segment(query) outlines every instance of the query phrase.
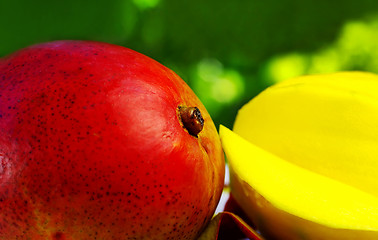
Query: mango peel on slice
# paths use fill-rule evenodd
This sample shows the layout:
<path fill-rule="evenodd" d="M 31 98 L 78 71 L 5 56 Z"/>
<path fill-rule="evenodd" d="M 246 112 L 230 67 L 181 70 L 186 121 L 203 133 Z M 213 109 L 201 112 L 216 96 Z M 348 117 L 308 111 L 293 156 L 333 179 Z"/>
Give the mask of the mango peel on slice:
<path fill-rule="evenodd" d="M 235 121 L 234 132 L 222 126 L 219 131 L 231 171 L 231 190 L 236 200 L 266 239 L 378 239 L 378 150 L 378 75 L 359 72 L 344 72 L 335 74 L 307 76 L 289 80 L 269 88 L 253 99 L 240 110 Z"/>

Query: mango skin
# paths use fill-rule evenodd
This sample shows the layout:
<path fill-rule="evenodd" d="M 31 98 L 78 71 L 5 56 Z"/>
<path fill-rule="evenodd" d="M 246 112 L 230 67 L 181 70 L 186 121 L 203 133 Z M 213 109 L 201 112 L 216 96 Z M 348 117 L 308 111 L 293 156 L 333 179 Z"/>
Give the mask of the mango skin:
<path fill-rule="evenodd" d="M 266 240 L 322 240 L 326 239 L 333 240 L 353 240 L 357 239 L 372 240 L 378 239 L 378 231 L 365 231 L 333 228 L 310 221 L 291 214 L 277 208 L 268 201 L 256 191 L 246 182 L 239 178 L 235 172 L 230 169 L 230 186 L 235 200 L 262 235 Z"/>
<path fill-rule="evenodd" d="M 158 239 L 195 239 L 211 218 L 222 192 L 224 173 L 224 158 L 217 132 L 207 111 L 189 87 L 173 72 L 150 58 L 126 48 L 105 43 L 77 41 L 59 41 L 32 46 L 0 60 L 0 239 Z M 197 138 L 190 135 L 182 126 L 176 110 L 179 105 L 199 107 L 205 122 L 204 128 Z"/>

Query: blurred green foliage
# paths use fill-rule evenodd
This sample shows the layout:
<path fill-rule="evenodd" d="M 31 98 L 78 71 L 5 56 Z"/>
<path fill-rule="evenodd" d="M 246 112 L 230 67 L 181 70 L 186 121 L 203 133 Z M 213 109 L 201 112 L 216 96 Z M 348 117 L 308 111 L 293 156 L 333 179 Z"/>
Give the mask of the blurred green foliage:
<path fill-rule="evenodd" d="M 61 39 L 76 39 L 104 41 L 128 47 L 152 57 L 175 71 L 190 85 L 206 106 L 213 118 L 216 125 L 223 124 L 231 128 L 239 108 L 269 85 L 287 78 L 308 73 L 321 73 L 345 70 L 364 70 L 378 73 L 378 4 L 376 0 L 316 0 L 239 0 L 235 1 L 217 0 L 95 0 L 67 0 L 63 1 L 43 0 L 0 0 L 0 56 L 4 56 L 20 48 L 36 43 Z"/>

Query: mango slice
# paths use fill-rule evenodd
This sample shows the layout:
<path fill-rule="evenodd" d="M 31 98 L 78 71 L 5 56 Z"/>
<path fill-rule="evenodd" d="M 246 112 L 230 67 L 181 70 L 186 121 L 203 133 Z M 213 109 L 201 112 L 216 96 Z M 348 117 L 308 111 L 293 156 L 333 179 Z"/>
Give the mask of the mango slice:
<path fill-rule="evenodd" d="M 230 165 L 231 173 L 231 186 L 234 196 L 239 202 L 243 208 L 261 230 L 277 232 L 275 237 L 281 239 L 300 239 L 305 233 L 303 225 L 312 223 L 313 227 L 307 230 L 333 228 L 340 237 L 336 238 L 321 234 L 313 238 L 309 237 L 304 239 L 378 239 L 378 198 L 372 195 L 351 186 L 303 168 L 282 159 L 273 154 L 266 151 L 249 142 L 225 127 L 221 126 L 220 131 L 221 140 Z M 344 229 L 355 230 L 354 236 L 349 232 L 342 236 L 339 231 Z M 293 233 L 284 233 L 289 230 L 298 234 L 295 238 Z"/>
<path fill-rule="evenodd" d="M 343 72 L 334 74 L 306 76 L 289 80 L 268 88 L 244 106 L 239 112 L 236 119 L 233 132 L 221 126 L 220 132 L 224 149 L 230 163 L 232 194 L 267 239 L 378 239 L 378 75 L 360 72 Z"/>
<path fill-rule="evenodd" d="M 378 196 L 378 79 L 378 75 L 356 72 L 346 72 L 337 74 L 305 76 L 286 81 L 267 89 L 243 107 L 239 112 L 235 120 L 234 131 L 258 146 L 286 160 L 308 169 L 351 185 Z"/>

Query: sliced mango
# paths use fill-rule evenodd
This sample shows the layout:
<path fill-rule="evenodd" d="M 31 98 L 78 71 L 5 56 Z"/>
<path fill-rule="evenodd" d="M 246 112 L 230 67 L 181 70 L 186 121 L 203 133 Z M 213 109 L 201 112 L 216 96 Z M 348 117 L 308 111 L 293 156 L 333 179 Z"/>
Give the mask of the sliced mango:
<path fill-rule="evenodd" d="M 233 130 L 244 138 L 258 146 L 286 160 L 313 171 L 343 182 L 375 195 L 378 197 L 378 75 L 359 72 L 345 72 L 333 74 L 305 76 L 282 82 L 267 89 L 244 106 L 238 111 Z"/>
<path fill-rule="evenodd" d="M 222 127 L 221 131 L 222 143 L 230 163 L 231 173 L 231 189 L 234 197 L 255 223 L 267 239 L 378 239 L 378 82 L 378 76 L 370 73 L 356 72 L 341 72 L 336 74 L 304 76 L 279 83 L 265 90 L 239 110 L 233 129 L 234 133 Z"/>
<path fill-rule="evenodd" d="M 247 214 L 262 232 L 265 236 L 269 236 L 275 239 L 378 239 L 378 198 L 370 194 L 343 183 L 303 168 L 284 160 L 277 156 L 249 142 L 222 125 L 219 130 L 221 138 L 231 171 L 231 188 L 234 196 Z"/>

